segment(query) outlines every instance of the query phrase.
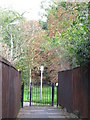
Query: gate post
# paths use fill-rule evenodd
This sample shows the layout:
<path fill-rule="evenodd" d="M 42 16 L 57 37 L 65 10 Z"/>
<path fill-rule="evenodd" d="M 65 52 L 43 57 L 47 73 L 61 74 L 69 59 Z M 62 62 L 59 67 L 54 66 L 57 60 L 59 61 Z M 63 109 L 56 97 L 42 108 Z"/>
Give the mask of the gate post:
<path fill-rule="evenodd" d="M 58 83 L 56 83 L 57 93 L 57 108 L 58 106 Z"/>
<path fill-rule="evenodd" d="M 24 96 L 24 81 L 21 87 L 21 103 L 23 109 L 23 104 Z"/>
<path fill-rule="evenodd" d="M 52 83 L 52 105 L 53 107 L 54 99 L 54 83 Z"/>
<path fill-rule="evenodd" d="M 31 82 L 30 84 L 30 107 L 31 105 Z"/>
<path fill-rule="evenodd" d="M 58 106 L 58 85 L 57 87 L 57 108 Z"/>

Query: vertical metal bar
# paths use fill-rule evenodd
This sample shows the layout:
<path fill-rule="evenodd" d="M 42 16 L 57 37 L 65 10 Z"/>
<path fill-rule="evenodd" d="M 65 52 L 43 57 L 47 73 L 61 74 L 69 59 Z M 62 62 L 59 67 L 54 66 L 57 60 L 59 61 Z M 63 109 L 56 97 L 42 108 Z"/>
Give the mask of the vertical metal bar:
<path fill-rule="evenodd" d="M 42 100 L 42 70 L 41 72 L 41 81 L 40 92 L 40 100 Z"/>
<path fill-rule="evenodd" d="M 45 90 L 45 106 L 46 104 L 46 89 Z M 45 82 L 45 86 L 46 88 L 46 83 Z"/>
<path fill-rule="evenodd" d="M 31 105 L 31 82 L 30 84 L 30 107 Z"/>
<path fill-rule="evenodd" d="M 44 85 L 44 103 L 46 106 L 46 95 L 45 84 Z"/>
<path fill-rule="evenodd" d="M 48 104 L 48 85 L 46 86 L 47 92 L 47 106 Z"/>
<path fill-rule="evenodd" d="M 37 100 L 37 80 L 36 82 L 36 100 Z M 37 105 L 37 101 L 36 101 L 36 105 Z"/>
<path fill-rule="evenodd" d="M 49 82 L 49 104 L 50 106 L 50 101 L 51 97 L 50 99 L 51 96 L 50 91 L 51 86 Z"/>
<path fill-rule="evenodd" d="M 49 89 L 50 87 L 48 82 L 48 105 L 49 103 L 49 98 L 50 100 L 49 95 Z"/>
<path fill-rule="evenodd" d="M 35 106 L 36 104 L 36 81 L 35 83 Z"/>
<path fill-rule="evenodd" d="M 38 81 L 37 84 L 37 106 L 38 104 L 38 99 L 39 101 L 38 94 Z"/>
<path fill-rule="evenodd" d="M 47 93 L 47 106 L 48 104 L 48 85 L 46 85 Z"/>
<path fill-rule="evenodd" d="M 24 101 L 24 81 L 23 83 L 23 103 Z"/>
<path fill-rule="evenodd" d="M 33 94 L 32 92 L 33 96 L 33 104 L 34 106 L 34 101 L 35 89 L 34 82 L 33 85 Z"/>
<path fill-rule="evenodd" d="M 21 88 L 22 95 L 21 102 L 22 107 L 23 109 L 23 105 L 24 97 L 24 81 L 23 84 Z"/>
<path fill-rule="evenodd" d="M 43 88 L 44 92 L 43 91 L 44 102 L 44 106 L 45 104 L 45 84 L 44 82 Z"/>
<path fill-rule="evenodd" d="M 43 105 L 45 105 L 45 83 L 43 83 Z"/>
<path fill-rule="evenodd" d="M 37 83 L 37 106 L 38 104 L 38 99 L 39 101 L 38 96 L 38 80 Z"/>
<path fill-rule="evenodd" d="M 26 101 L 27 99 L 27 83 L 26 86 L 25 90 L 26 88 Z"/>
<path fill-rule="evenodd" d="M 57 108 L 58 106 L 58 85 L 57 87 Z"/>
<path fill-rule="evenodd" d="M 52 105 L 53 107 L 54 99 L 54 83 L 52 83 Z"/>

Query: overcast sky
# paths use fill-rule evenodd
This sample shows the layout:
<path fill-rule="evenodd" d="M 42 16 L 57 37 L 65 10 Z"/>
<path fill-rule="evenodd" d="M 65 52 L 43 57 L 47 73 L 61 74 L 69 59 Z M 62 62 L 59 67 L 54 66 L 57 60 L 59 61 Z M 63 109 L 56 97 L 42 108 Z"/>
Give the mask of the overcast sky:
<path fill-rule="evenodd" d="M 38 20 L 39 18 L 39 14 L 41 1 L 44 1 L 42 0 L 0 0 L 0 7 L 5 8 L 13 9 L 21 13 L 24 12 L 26 12 L 25 15 L 26 18 L 29 19 L 33 19 Z M 90 1 L 88 0 L 76 0 L 77 1 Z M 68 1 L 70 0 L 59 0 L 62 1 Z M 47 1 L 51 1 L 49 0 L 44 0 Z M 75 1 L 75 0 L 71 0 L 71 1 Z"/>
<path fill-rule="evenodd" d="M 39 19 L 39 15 L 38 14 L 40 10 L 40 5 L 41 1 L 44 1 L 42 0 L 0 0 L 0 7 L 5 8 L 13 9 L 21 13 L 26 11 L 28 13 L 25 13 L 25 17 L 28 19 L 35 19 L 35 20 Z"/>

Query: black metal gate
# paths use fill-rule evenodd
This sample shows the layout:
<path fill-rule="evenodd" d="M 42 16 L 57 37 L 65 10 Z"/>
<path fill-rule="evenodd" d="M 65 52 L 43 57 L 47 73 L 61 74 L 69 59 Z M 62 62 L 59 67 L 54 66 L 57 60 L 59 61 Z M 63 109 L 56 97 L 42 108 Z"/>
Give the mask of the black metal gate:
<path fill-rule="evenodd" d="M 40 96 L 41 88 L 41 83 L 37 81 L 33 82 L 32 82 L 29 87 L 29 85 L 24 85 L 23 90 L 24 88 L 24 94 L 23 92 L 24 96 L 23 94 L 23 100 L 21 101 L 28 102 L 29 102 L 29 105 L 32 106 L 32 105 L 37 106 L 42 106 L 49 105 L 50 106 L 57 105 L 57 88 L 54 83 L 49 82 L 45 83 L 42 83 L 42 97 Z"/>

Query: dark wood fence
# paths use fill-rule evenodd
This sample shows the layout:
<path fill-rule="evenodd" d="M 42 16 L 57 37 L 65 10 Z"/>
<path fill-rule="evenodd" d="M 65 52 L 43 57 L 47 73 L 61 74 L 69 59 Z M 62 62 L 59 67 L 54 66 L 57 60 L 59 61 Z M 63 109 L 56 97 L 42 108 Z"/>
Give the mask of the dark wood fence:
<path fill-rule="evenodd" d="M 7 60 L 3 59 L 2 60 L 1 58 L 0 63 L 2 67 L 2 118 L 15 118 L 17 116 L 20 106 L 21 94 L 20 96 L 21 92 L 21 75 L 19 71 L 18 73 L 18 70 L 13 67 Z"/>
<path fill-rule="evenodd" d="M 64 107 L 70 112 L 78 112 L 82 118 L 88 118 L 88 112 L 89 114 L 88 106 L 89 108 L 88 101 L 90 97 L 88 89 L 89 90 L 88 84 L 89 86 L 88 82 L 90 73 L 90 64 L 87 65 L 85 65 L 85 66 L 72 69 L 73 70 L 62 71 L 58 73 L 58 84 L 59 82 L 58 89 L 58 101 L 59 105 L 63 106 Z"/>

